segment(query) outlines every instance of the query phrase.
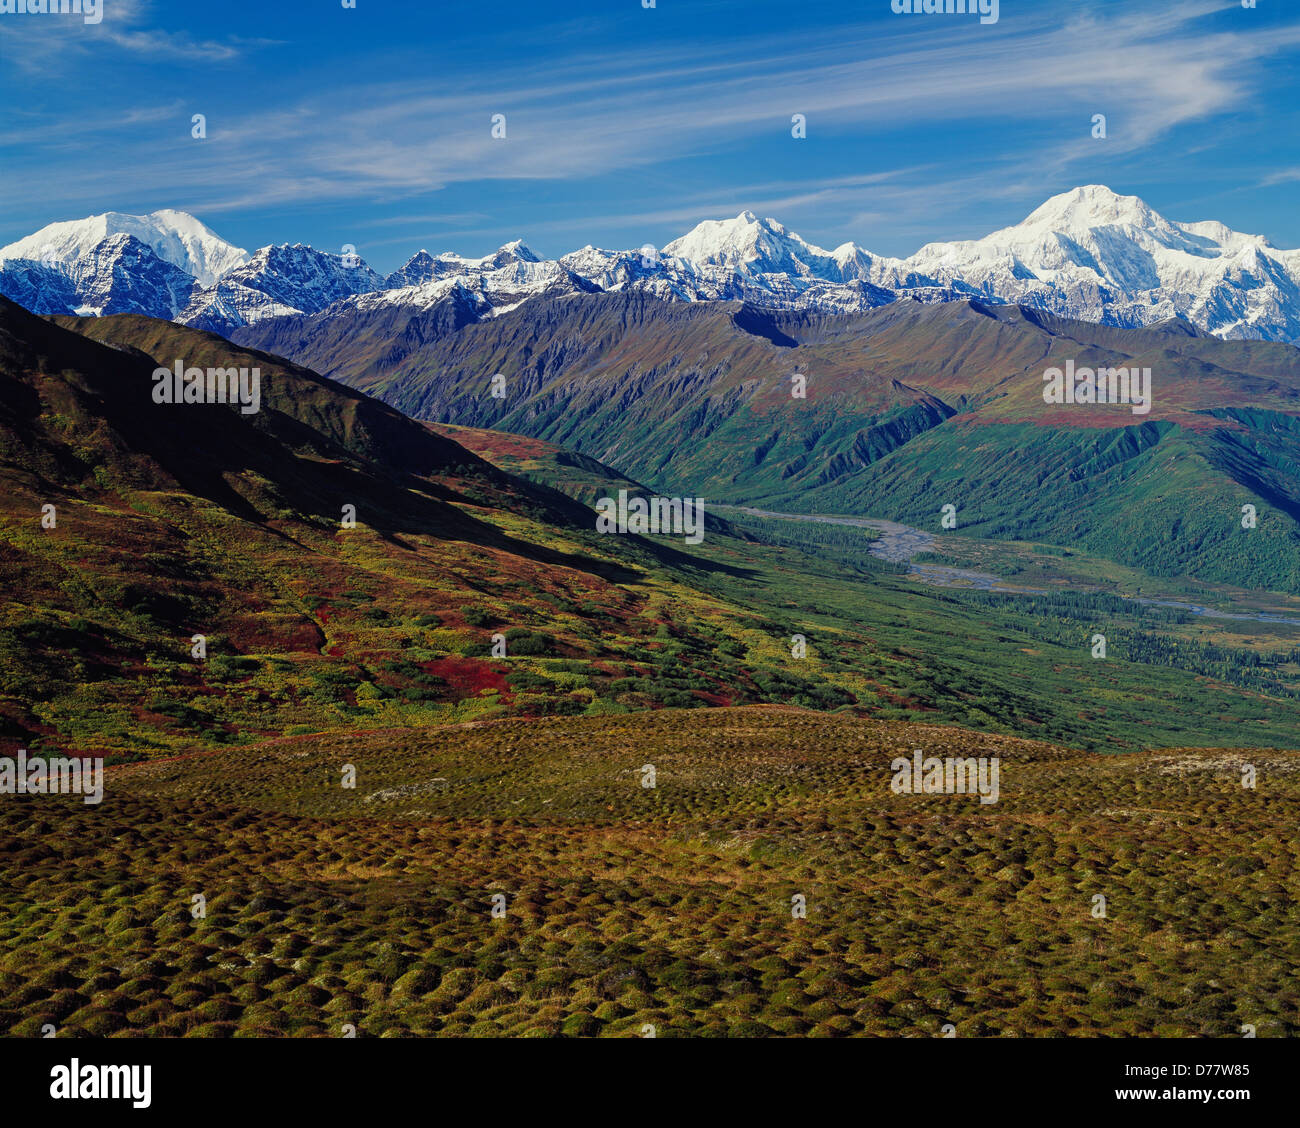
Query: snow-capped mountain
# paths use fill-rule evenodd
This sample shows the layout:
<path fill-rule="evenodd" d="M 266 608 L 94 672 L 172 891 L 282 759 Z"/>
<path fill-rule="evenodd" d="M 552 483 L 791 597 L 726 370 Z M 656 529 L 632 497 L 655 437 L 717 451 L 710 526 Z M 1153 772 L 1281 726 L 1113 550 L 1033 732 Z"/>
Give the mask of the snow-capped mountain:
<path fill-rule="evenodd" d="M 173 320 L 187 304 L 196 286 L 195 279 L 185 271 L 154 254 L 150 247 L 130 234 L 118 233 L 105 238 L 71 264 L 68 274 L 76 293 L 78 314 L 99 316 L 117 313 L 136 313 Z"/>
<path fill-rule="evenodd" d="M 12 259 L 0 262 L 0 293 L 38 313 L 98 316 L 119 313 L 135 313 L 163 319 L 176 319 L 198 286 L 190 274 L 157 256 L 150 247 L 129 234 L 118 233 L 105 238 L 64 266 L 48 260 Z"/>
<path fill-rule="evenodd" d="M 349 314 L 372 315 L 391 308 L 428 310 L 450 301 L 460 309 L 472 310 L 476 320 L 504 313 L 530 298 L 600 291 L 601 287 L 571 271 L 559 262 L 542 262 L 533 257 L 524 258 L 513 253 L 518 244 L 508 244 L 495 253 L 478 260 L 461 260 L 463 269 L 411 285 L 388 289 L 375 289 L 342 298 L 325 308 L 305 312 L 321 314 L 319 321 Z M 451 256 L 441 256 L 432 262 L 446 264 Z"/>
<path fill-rule="evenodd" d="M 0 294 L 34 312 L 45 314 L 74 314 L 79 302 L 73 282 L 62 270 L 44 263 L 26 259 L 12 259 L 7 261 L 0 260 Z"/>
<path fill-rule="evenodd" d="M 435 257 L 422 249 L 398 270 L 387 276 L 384 283 L 384 289 L 398 289 L 452 277 L 477 276 L 519 263 L 539 263 L 539 259 L 520 239 L 504 245 L 492 254 L 479 259 L 468 259 L 451 252 L 445 252 Z"/>
<path fill-rule="evenodd" d="M 639 290 L 670 301 L 744 301 L 758 306 L 826 312 L 863 311 L 904 297 L 932 302 L 964 297 L 1032 306 L 1072 318 L 1135 327 L 1180 317 L 1220 337 L 1300 341 L 1300 252 L 1275 249 L 1264 237 L 1238 233 L 1217 222 L 1170 222 L 1139 199 L 1093 184 L 1054 196 L 1021 222 L 977 240 L 928 244 L 906 260 L 877 256 L 850 241 L 828 252 L 774 221 L 746 211 L 732 219 L 705 221 L 660 249 L 605 250 L 589 245 L 553 261 L 543 261 L 519 240 L 479 259 L 422 250 L 384 279 L 358 259 L 319 252 L 301 244 L 264 247 L 251 256 L 220 239 L 190 215 L 166 211 L 140 218 L 113 213 L 50 226 L 0 251 L 0 291 L 40 313 L 131 308 L 223 333 L 272 318 L 309 318 L 314 326 L 333 316 L 366 317 L 401 308 L 412 315 L 454 301 L 455 321 L 499 315 L 536 296 L 595 291 Z M 135 236 L 153 255 L 124 256 L 122 243 L 109 267 L 102 233 Z M 190 274 L 196 284 L 181 308 L 174 308 L 185 280 L 158 276 L 157 258 Z M 147 238 L 125 228 L 145 224 Z M 148 279 L 131 279 L 132 270 L 149 272 Z"/>
<path fill-rule="evenodd" d="M 185 271 L 206 287 L 212 285 L 220 275 L 248 260 L 247 252 L 223 240 L 193 216 L 181 211 L 162 210 L 143 216 L 109 212 L 80 220 L 51 223 L 33 234 L 0 249 L 0 260 L 27 259 L 67 267 L 110 236 L 123 234 L 132 236 L 150 248 L 157 257 Z"/>
<path fill-rule="evenodd" d="M 1137 197 L 1120 195 L 1094 184 L 1053 197 L 1020 223 L 975 241 L 928 244 L 905 262 L 918 274 L 939 284 L 968 287 L 987 298 L 1036 306 L 1066 316 L 1127 326 L 1145 325 L 1178 315 L 1221 337 L 1300 340 L 1300 252 L 1275 250 L 1264 237 L 1234 232 L 1218 222 L 1178 223 L 1168 221 Z M 887 272 L 872 279 L 885 286 L 894 281 Z"/>
<path fill-rule="evenodd" d="M 864 278 L 873 258 L 852 243 L 846 243 L 830 252 L 808 243 L 775 220 L 759 218 L 747 210 L 734 219 L 702 222 L 691 231 L 663 247 L 664 255 L 690 263 L 699 271 L 715 271 L 720 274 L 745 273 L 752 275 L 786 275 L 798 278 L 818 278 L 826 281 L 845 282 Z"/>
<path fill-rule="evenodd" d="M 284 244 L 261 248 L 245 263 L 225 273 L 214 286 L 198 290 L 178 318 L 182 323 L 225 335 L 234 328 L 270 317 L 319 312 L 342 297 L 382 289 L 384 280 L 356 256 L 343 256 L 321 252 L 303 244 Z"/>
<path fill-rule="evenodd" d="M 837 265 L 828 253 L 805 242 L 774 220 L 759 220 L 752 212 L 746 211 L 733 219 L 701 222 L 691 231 L 662 248 L 665 255 L 685 260 L 701 268 L 718 268 L 724 271 L 745 271 L 752 274 L 789 274 L 803 277 L 814 276 L 840 281 Z M 833 272 L 827 269 L 828 264 L 837 267 Z"/>
<path fill-rule="evenodd" d="M 659 252 L 650 246 L 638 251 L 607 251 L 588 246 L 559 259 L 565 267 L 610 292 L 628 289 L 648 292 L 665 299 L 692 301 L 731 300 L 784 308 L 806 308 L 826 311 L 867 309 L 894 300 L 895 295 L 865 283 L 862 262 L 870 258 L 851 243 L 830 253 L 805 242 L 772 219 L 759 219 L 747 211 L 731 221 L 706 221 Z"/>

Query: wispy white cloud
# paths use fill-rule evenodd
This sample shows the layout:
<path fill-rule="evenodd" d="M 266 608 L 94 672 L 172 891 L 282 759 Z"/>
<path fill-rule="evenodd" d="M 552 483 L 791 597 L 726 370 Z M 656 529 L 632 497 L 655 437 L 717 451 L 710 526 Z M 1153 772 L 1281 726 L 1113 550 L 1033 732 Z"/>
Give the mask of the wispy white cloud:
<path fill-rule="evenodd" d="M 293 199 L 312 193 L 419 192 L 465 180 L 578 178 L 675 157 L 716 153 L 758 133 L 783 135 L 793 112 L 807 113 L 813 130 L 855 127 L 886 131 L 907 125 L 1003 117 L 1010 124 L 1071 110 L 1084 122 L 1101 101 L 1123 118 L 1125 129 L 1112 131 L 1110 150 L 1137 150 L 1180 124 L 1226 111 L 1247 96 L 1249 64 L 1300 41 L 1300 28 L 1262 37 L 1196 33 L 1195 24 L 1215 6 L 1208 3 L 1131 11 L 1109 20 L 1081 19 L 1064 28 L 1047 22 L 975 42 L 965 29 L 932 33 L 908 32 L 865 52 L 848 30 L 833 43 L 789 37 L 733 47 L 736 57 L 717 61 L 704 52 L 660 58 L 639 54 L 636 69 L 616 59 L 564 67 L 510 68 L 522 80 L 485 82 L 473 93 L 431 81 L 349 89 L 346 100 L 327 89 L 282 112 L 250 114 L 226 124 L 209 137 L 222 161 L 258 167 L 263 181 L 258 199 Z M 1063 165 L 1093 155 L 1081 126 L 1079 142 L 1063 142 L 1043 158 Z M 507 140 L 492 140 L 489 121 L 495 112 L 507 115 Z M 197 180 L 210 175 L 204 161 L 192 161 L 188 174 Z"/>
<path fill-rule="evenodd" d="M 196 37 L 186 31 L 174 31 L 156 24 L 167 16 L 148 0 L 101 0 L 101 20 L 90 24 L 77 14 L 24 16 L 7 19 L 2 27 L 8 49 L 0 54 L 4 64 L 30 74 L 40 74 L 46 82 L 79 65 L 90 55 L 103 59 L 115 53 L 177 63 L 195 62 L 218 63 L 235 61 L 251 50 L 273 44 L 272 40 L 229 37 L 218 39 Z"/>
<path fill-rule="evenodd" d="M 0 171 L 0 186 L 16 187 L 38 166 L 72 170 L 85 165 L 84 139 L 99 137 L 93 182 L 70 174 L 50 178 L 49 206 L 101 208 L 139 197 L 143 169 L 165 170 L 168 203 L 216 216 L 245 210 L 343 203 L 387 216 L 401 200 L 423 201 L 445 186 L 496 181 L 581 183 L 619 173 L 640 177 L 657 167 L 706 158 L 721 166 L 746 145 L 789 145 L 790 114 L 806 113 L 812 137 L 847 134 L 877 139 L 886 167 L 858 178 L 817 174 L 767 185 L 677 187 L 667 205 L 609 219 L 651 225 L 751 209 L 768 213 L 823 207 L 838 217 L 837 225 L 885 221 L 904 228 L 973 198 L 1013 199 L 1064 186 L 1100 152 L 1088 135 L 1091 114 L 1105 111 L 1111 120 L 1106 156 L 1143 153 L 1178 127 L 1227 114 L 1250 101 L 1259 64 L 1300 42 L 1300 26 L 1273 28 L 1268 35 L 1233 34 L 1212 21 L 1222 0 L 1170 1 L 1082 14 L 1062 24 L 1058 10 L 1018 14 L 990 28 L 930 20 L 787 33 L 777 36 L 737 35 L 725 41 L 546 58 L 519 56 L 506 68 L 401 81 L 340 84 L 287 75 L 274 108 L 222 101 L 220 87 L 206 87 L 208 126 L 206 141 L 188 139 L 188 106 L 158 104 L 114 125 L 63 122 Z M 891 140 L 967 122 L 972 133 L 1001 128 L 994 152 L 969 155 L 958 175 L 887 166 Z M 119 21 L 103 34 L 117 48 L 178 58 L 211 46 L 156 29 L 144 0 L 118 0 Z M 540 222 L 537 231 L 577 230 L 583 216 Z M 491 138 L 491 115 L 506 114 L 507 140 Z M 0 134 L 0 146 L 19 146 L 21 129 Z M 221 61 L 239 48 L 227 42 L 211 57 Z"/>
<path fill-rule="evenodd" d="M 1260 187 L 1273 187 L 1282 184 L 1300 182 L 1300 167 L 1293 167 L 1280 170 L 1266 176 L 1258 182 Z"/>

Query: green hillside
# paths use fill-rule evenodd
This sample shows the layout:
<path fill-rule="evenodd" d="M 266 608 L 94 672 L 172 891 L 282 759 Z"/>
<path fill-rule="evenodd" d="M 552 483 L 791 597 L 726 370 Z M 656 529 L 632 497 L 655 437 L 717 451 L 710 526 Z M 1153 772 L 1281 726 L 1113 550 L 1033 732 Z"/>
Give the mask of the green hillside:
<path fill-rule="evenodd" d="M 1167 577 L 1184 577 L 1300 593 L 1300 351 L 1286 344 L 1214 340 L 1178 320 L 1139 330 L 1068 321 L 1038 311 L 966 301 L 926 305 L 909 300 L 852 316 L 779 313 L 725 303 L 666 303 L 643 295 L 603 294 L 533 302 L 486 322 L 443 327 L 396 353 L 386 346 L 398 326 L 361 325 L 342 315 L 301 336 L 274 322 L 240 331 L 239 340 L 261 341 L 424 420 L 527 434 L 596 460 L 656 490 L 799 512 L 850 513 L 934 526 L 943 503 L 957 506 L 963 524 L 986 536 L 1050 539 Z M 1136 415 L 1128 404 L 1044 404 L 1043 371 L 1067 365 L 1151 368 L 1152 410 Z M 1254 504 L 1260 521 L 1247 537 L 1239 527 L 1243 504 Z M 504 399 L 490 395 L 490 378 L 499 372 L 507 379 Z M 803 399 L 793 395 L 795 375 L 805 380 Z"/>
<path fill-rule="evenodd" d="M 529 483 L 377 402 L 271 357 L 239 351 L 213 336 L 133 316 L 74 323 L 97 338 L 0 306 L 1 575 L 8 597 L 0 613 L 0 742 L 137 759 L 294 734 L 559 714 L 608 715 L 665 708 L 775 703 L 1041 737 L 1076 747 L 1114 751 L 1165 745 L 1291 746 L 1300 730 L 1295 631 L 1284 624 L 1223 629 L 1181 613 L 1117 600 L 995 607 L 969 593 L 930 590 L 871 556 L 867 538 L 766 524 L 713 522 L 699 547 L 674 539 L 599 536 L 589 507 L 551 486 L 571 487 L 580 498 L 626 480 L 587 457 L 500 433 L 457 432 L 474 450 L 539 479 Z M 193 363 L 262 365 L 262 411 L 246 416 L 233 407 L 153 405 L 151 371 L 179 357 Z M 1091 659 L 1088 639 L 1099 629 L 1114 639 L 1106 662 Z M 356 528 L 342 526 L 343 505 L 357 506 Z M 56 527 L 41 527 L 43 505 L 56 506 Z"/>

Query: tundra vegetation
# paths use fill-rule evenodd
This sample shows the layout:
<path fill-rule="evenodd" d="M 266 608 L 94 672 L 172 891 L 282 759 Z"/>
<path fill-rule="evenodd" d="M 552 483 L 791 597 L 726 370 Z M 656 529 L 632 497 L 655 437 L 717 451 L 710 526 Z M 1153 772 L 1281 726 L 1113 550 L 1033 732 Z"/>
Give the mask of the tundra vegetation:
<path fill-rule="evenodd" d="M 1236 1036 L 1247 1023 L 1263 1038 L 1297 1034 L 1297 819 L 1300 815 L 1300 753 L 1170 749 L 1116 756 L 961 730 L 769 706 L 494 722 L 283 738 L 215 753 L 111 768 L 103 805 L 88 809 L 76 796 L 0 804 L 5 902 L 0 918 L 0 1027 L 33 1037 L 49 1022 L 63 1035 L 337 1036 L 350 1023 L 360 1036 L 639 1036 L 647 1022 L 662 1036 L 881 1035 L 929 1038 L 950 1022 L 961 1036 L 1107 1035 Z M 982 806 L 977 795 L 895 795 L 890 762 L 919 748 L 938 756 L 998 756 L 1002 768 L 999 802 Z M 341 788 L 339 767 L 356 767 L 356 788 Z M 1241 785 L 1247 758 L 1258 774 L 1254 790 Z M 655 765 L 655 787 L 641 786 L 644 764 Z M 793 896 L 805 897 L 806 918 L 792 917 Z M 205 897 L 206 916 L 194 919 L 192 895 Z M 505 895 L 505 916 L 492 917 L 495 893 Z"/>
<path fill-rule="evenodd" d="M 931 587 L 872 554 L 870 533 L 791 521 L 709 517 L 704 541 L 597 534 L 591 501 L 644 486 L 595 460 L 536 439 L 426 424 L 265 353 L 242 353 L 217 337 L 138 317 L 39 320 L 0 299 L 0 583 L 0 749 L 106 758 L 103 802 L 72 796 L 0 796 L 0 1030 L 19 1035 L 340 1035 L 641 1035 L 934 1035 L 951 1022 L 962 1036 L 1055 1034 L 1286 1035 L 1296 1033 L 1300 634 L 1289 622 L 1211 619 L 1125 597 L 1190 599 L 1297 617 L 1295 596 L 1183 575 L 1169 580 L 1077 546 L 956 534 L 935 540 L 936 559 L 997 570 L 1045 590 L 1035 595 Z M 260 367 L 261 411 L 150 403 L 150 371 L 180 355 L 199 365 Z M 890 764 L 914 753 L 999 760 L 999 797 L 893 793 Z"/>

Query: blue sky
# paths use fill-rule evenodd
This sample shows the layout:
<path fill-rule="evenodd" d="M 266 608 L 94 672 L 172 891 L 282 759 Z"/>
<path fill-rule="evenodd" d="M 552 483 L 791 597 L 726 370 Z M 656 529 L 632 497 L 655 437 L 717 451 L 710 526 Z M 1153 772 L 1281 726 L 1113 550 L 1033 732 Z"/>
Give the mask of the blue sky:
<path fill-rule="evenodd" d="M 982 27 L 975 16 L 894 15 L 888 1 L 660 0 L 648 11 L 639 0 L 465 4 L 362 0 L 348 10 L 337 0 L 104 0 L 103 22 L 89 26 L 75 16 L 0 14 L 0 246 L 49 222 L 104 211 L 188 210 L 241 247 L 296 240 L 334 251 L 351 242 L 376 269 L 390 270 L 420 247 L 479 255 L 520 236 L 546 257 L 589 244 L 619 248 L 664 243 L 701 221 L 749 210 L 772 216 L 824 248 L 852 239 L 874 253 L 905 256 L 929 240 L 977 237 L 1020 220 L 1051 194 L 1094 182 L 1141 197 L 1174 221 L 1217 219 L 1285 247 L 1300 247 L 1300 2 L 1261 0 L 1253 11 L 1232 0 L 1001 0 L 998 23 Z M 1092 114 L 1107 114 L 1108 139 L 1091 138 Z M 791 114 L 806 114 L 808 138 L 791 138 Z M 207 139 L 190 138 L 193 113 L 207 115 Z M 506 114 L 506 140 L 491 138 L 491 116 Z"/>

